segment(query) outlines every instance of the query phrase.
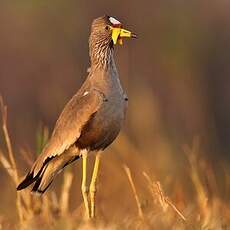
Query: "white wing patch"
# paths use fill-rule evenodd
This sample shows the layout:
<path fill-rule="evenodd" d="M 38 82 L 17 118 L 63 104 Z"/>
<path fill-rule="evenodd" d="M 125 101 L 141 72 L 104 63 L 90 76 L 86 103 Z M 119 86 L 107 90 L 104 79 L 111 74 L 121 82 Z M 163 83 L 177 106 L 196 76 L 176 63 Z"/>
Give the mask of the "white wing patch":
<path fill-rule="evenodd" d="M 118 25 L 122 23 L 120 22 L 116 19 L 113 17 L 109 17 L 109 21 L 114 25 Z"/>
<path fill-rule="evenodd" d="M 87 92 L 86 90 L 83 94 L 83 96 L 85 96 L 89 94 L 88 90 Z"/>

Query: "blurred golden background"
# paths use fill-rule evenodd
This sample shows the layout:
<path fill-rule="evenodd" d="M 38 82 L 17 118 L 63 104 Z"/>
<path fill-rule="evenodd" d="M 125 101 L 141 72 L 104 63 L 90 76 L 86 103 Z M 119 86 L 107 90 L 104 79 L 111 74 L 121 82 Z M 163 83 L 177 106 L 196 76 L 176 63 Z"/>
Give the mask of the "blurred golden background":
<path fill-rule="evenodd" d="M 230 16 L 229 12 L 230 2 L 225 0 L 159 1 L 88 1 L 83 0 L 57 1 L 14 1 L 0 0 L 0 92 L 8 109 L 8 127 L 20 176 L 24 174 L 29 167 L 22 155 L 22 150 L 28 152 L 33 160 L 38 153 L 37 140 L 43 127 L 47 127 L 51 132 L 57 118 L 63 107 L 84 81 L 89 66 L 88 49 L 88 38 L 92 19 L 105 14 L 113 16 L 120 20 L 126 28 L 138 34 L 138 40 L 125 41 L 123 46 L 117 46 L 115 53 L 117 66 L 123 86 L 129 96 L 129 107 L 126 121 L 123 131 L 114 144 L 104 152 L 100 174 L 98 199 L 101 216 L 108 222 L 118 222 L 122 219 L 136 214 L 136 206 L 127 177 L 122 166 L 127 163 L 132 173 L 144 207 L 149 210 L 150 195 L 142 172 L 146 171 L 155 180 L 159 180 L 165 192 L 188 216 L 193 215 L 195 209 L 191 205 L 197 198 L 192 172 L 189 158 L 184 152 L 185 144 L 199 143 L 199 149 L 196 153 L 195 167 L 199 168 L 199 175 L 208 199 L 213 201 L 214 196 L 225 205 L 229 205 L 230 182 L 229 178 L 230 124 L 230 64 Z M 12 223 L 18 222 L 15 207 L 15 187 L 2 167 L 0 167 L 1 194 L 0 199 L 0 220 L 8 220 Z M 71 189 L 71 211 L 79 206 L 82 201 L 80 188 L 81 168 L 80 161 L 71 169 L 74 173 L 73 185 Z M 62 183 L 62 175 L 49 189 L 59 191 Z M 6 151 L 3 134 L 0 130 L 0 148 Z M 227 208 L 220 205 L 217 210 L 227 214 Z M 229 222 L 230 213 L 224 217 Z M 213 174 L 212 182 L 208 181 Z"/>

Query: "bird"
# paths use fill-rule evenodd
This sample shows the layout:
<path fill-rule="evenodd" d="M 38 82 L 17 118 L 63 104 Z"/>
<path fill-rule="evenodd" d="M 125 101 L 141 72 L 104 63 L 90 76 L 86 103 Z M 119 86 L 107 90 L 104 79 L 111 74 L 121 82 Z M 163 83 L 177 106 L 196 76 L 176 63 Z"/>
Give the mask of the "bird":
<path fill-rule="evenodd" d="M 49 140 L 25 177 L 17 187 L 17 190 L 21 190 L 33 184 L 32 192 L 40 194 L 44 193 L 57 175 L 68 165 L 79 159 L 82 159 L 82 182 L 81 189 L 87 218 L 95 218 L 95 202 L 96 184 L 101 154 L 115 139 L 118 135 L 120 131 L 124 121 L 128 103 L 128 98 L 121 85 L 114 58 L 114 48 L 116 44 L 123 45 L 123 38 L 136 38 L 137 35 L 123 28 L 123 24 L 114 17 L 106 15 L 93 19 L 89 40 L 89 45 L 90 67 L 88 71 L 88 75 L 80 88 L 77 92 L 66 105 L 60 115 L 55 125 L 51 136 Z M 94 166 L 90 185 L 88 190 L 86 183 L 87 176 L 86 174 L 87 168 L 87 157 L 90 152 L 95 152 L 96 154 Z"/>

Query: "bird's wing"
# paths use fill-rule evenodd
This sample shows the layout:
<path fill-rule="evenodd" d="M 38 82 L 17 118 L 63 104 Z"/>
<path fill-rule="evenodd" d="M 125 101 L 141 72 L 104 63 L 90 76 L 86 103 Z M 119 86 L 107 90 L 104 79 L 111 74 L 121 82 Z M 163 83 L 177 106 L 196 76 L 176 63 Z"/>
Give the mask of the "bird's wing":
<path fill-rule="evenodd" d="M 94 113 L 98 111 L 104 100 L 104 95 L 99 91 L 95 89 L 91 89 L 90 91 L 86 91 L 82 93 L 82 91 L 78 93 L 68 102 L 56 123 L 54 130 L 52 134 L 51 138 L 36 161 L 35 161 L 34 165 L 31 170 L 31 171 L 35 177 L 42 167 L 45 161 L 56 156 L 60 155 L 72 145 L 75 143 L 80 136 L 82 127 L 83 127 Z"/>

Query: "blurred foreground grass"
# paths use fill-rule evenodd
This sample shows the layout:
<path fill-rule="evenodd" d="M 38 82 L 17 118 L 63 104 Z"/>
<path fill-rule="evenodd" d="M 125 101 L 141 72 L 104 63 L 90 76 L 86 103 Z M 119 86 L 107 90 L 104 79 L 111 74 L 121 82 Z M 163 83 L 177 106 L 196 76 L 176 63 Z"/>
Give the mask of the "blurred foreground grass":
<path fill-rule="evenodd" d="M 9 196 L 14 201 L 3 209 L 16 210 L 11 215 L 0 212 L 0 229 L 41 229 L 66 229 L 230 229 L 230 203 L 229 199 L 230 185 L 230 177 L 228 164 L 224 162 L 217 172 L 210 161 L 202 156 L 200 139 L 195 137 L 191 146 L 186 144 L 182 145 L 183 158 L 185 158 L 182 173 L 185 175 L 176 176 L 176 174 L 165 176 L 159 175 L 158 170 L 154 171 L 151 162 L 144 158 L 143 152 L 132 144 L 131 140 L 123 133 L 110 149 L 110 153 L 105 153 L 100 173 L 96 207 L 97 215 L 96 219 L 89 222 L 85 221 L 80 189 L 79 179 L 75 186 L 75 178 L 81 178 L 80 172 L 76 172 L 76 168 L 68 167 L 63 174 L 63 179 L 46 193 L 40 197 L 32 195 L 28 189 L 21 192 L 16 192 L 16 186 L 21 176 L 26 171 L 21 169 L 16 161 L 7 127 L 7 109 L 1 97 L 2 131 L 6 146 L 4 150 L 0 149 L 0 163 L 4 170 L 12 193 L 2 195 Z M 48 128 L 40 130 L 37 136 L 37 151 L 40 152 L 48 138 Z M 33 154 L 22 149 L 19 154 L 24 160 L 26 169 L 30 167 L 33 161 Z M 178 163 L 175 158 L 175 163 L 176 168 Z"/>

